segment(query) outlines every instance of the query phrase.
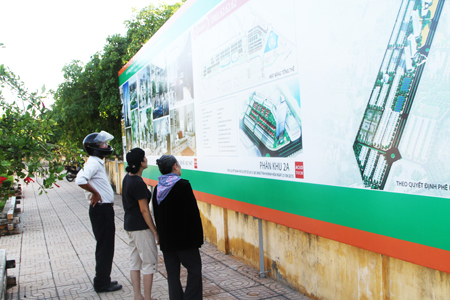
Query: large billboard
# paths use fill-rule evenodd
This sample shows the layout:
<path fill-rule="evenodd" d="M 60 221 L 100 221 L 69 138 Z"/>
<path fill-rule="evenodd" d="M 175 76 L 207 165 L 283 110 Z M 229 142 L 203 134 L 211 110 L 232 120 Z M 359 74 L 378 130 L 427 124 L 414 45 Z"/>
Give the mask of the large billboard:
<path fill-rule="evenodd" d="M 183 168 L 183 176 L 189 179 L 201 200 L 312 233 L 444 271 L 450 272 L 450 163 L 450 113 L 450 5 L 443 0 L 376 0 L 314 1 L 282 0 L 275 2 L 268 0 L 190 0 L 185 4 L 119 73 L 120 91 L 123 103 L 123 143 L 125 152 L 136 146 L 145 149 L 152 167 L 143 175 L 153 184 L 159 175 L 153 161 L 163 154 L 175 154 Z"/>

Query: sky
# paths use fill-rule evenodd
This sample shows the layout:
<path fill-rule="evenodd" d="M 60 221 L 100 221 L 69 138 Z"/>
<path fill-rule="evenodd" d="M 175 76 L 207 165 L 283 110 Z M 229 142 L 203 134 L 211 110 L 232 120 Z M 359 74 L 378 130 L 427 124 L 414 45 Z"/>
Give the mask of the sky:
<path fill-rule="evenodd" d="M 43 84 L 47 90 L 51 89 L 56 90 L 59 84 L 64 81 L 62 68 L 73 60 L 79 60 L 86 64 L 92 55 L 102 50 L 108 35 L 118 34 L 125 35 L 126 31 L 124 21 L 132 18 L 132 8 L 140 10 L 151 3 L 156 5 L 163 2 L 158 0 L 79 0 L 75 1 L 53 0 L 0 0 L 0 43 L 4 44 L 5 48 L 0 48 L 0 63 L 8 67 L 23 81 L 30 92 L 41 91 Z M 164 2 L 170 4 L 178 2 L 177 0 L 165 0 Z M 48 103 L 53 102 L 49 98 Z"/>

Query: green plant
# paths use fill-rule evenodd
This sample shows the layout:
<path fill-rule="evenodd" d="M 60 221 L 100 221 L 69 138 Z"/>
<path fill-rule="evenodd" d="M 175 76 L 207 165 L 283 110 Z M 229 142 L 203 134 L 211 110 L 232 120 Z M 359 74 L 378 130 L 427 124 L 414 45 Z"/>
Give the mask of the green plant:
<path fill-rule="evenodd" d="M 22 179 L 28 180 L 39 175 L 43 180 L 39 184 L 42 189 L 49 188 L 65 175 L 60 173 L 64 170 L 63 156 L 74 156 L 77 150 L 59 145 L 56 141 L 53 134 L 55 123 L 43 101 L 47 97 L 44 86 L 41 93 L 28 91 L 18 77 L 4 65 L 0 65 L 0 83 L 1 87 L 0 94 L 0 174 L 15 175 L 17 180 Z M 17 99 L 12 102 L 7 102 L 2 93 L 8 89 Z"/>

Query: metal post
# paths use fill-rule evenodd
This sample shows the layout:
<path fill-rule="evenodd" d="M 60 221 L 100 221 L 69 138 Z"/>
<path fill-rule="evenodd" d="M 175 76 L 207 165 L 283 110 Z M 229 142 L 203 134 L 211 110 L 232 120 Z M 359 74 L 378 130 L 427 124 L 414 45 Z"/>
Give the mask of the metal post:
<path fill-rule="evenodd" d="M 118 194 L 122 194 L 121 187 L 121 185 L 119 171 L 118 157 L 116 155 L 115 160 L 115 169 L 116 189 L 116 193 Z"/>
<path fill-rule="evenodd" d="M 260 277 L 263 278 L 265 277 L 265 273 L 264 258 L 263 239 L 262 220 L 258 218 L 258 222 L 259 240 L 259 252 L 260 270 Z"/>

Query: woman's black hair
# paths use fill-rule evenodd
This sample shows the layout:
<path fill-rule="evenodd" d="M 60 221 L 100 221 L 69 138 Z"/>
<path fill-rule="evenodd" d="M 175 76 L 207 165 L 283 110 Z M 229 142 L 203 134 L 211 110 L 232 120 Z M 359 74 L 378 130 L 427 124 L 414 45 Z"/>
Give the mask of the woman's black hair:
<path fill-rule="evenodd" d="M 145 155 L 145 151 L 140 148 L 134 148 L 126 154 L 126 158 L 128 165 L 125 170 L 130 173 L 135 174 L 140 170 L 141 164 L 144 160 Z"/>
<path fill-rule="evenodd" d="M 167 174 L 172 173 L 172 169 L 175 163 L 177 163 L 177 162 L 176 158 L 172 155 L 163 155 L 158 159 L 156 160 L 156 164 L 157 164 L 160 171 L 162 175 L 166 175 Z"/>

